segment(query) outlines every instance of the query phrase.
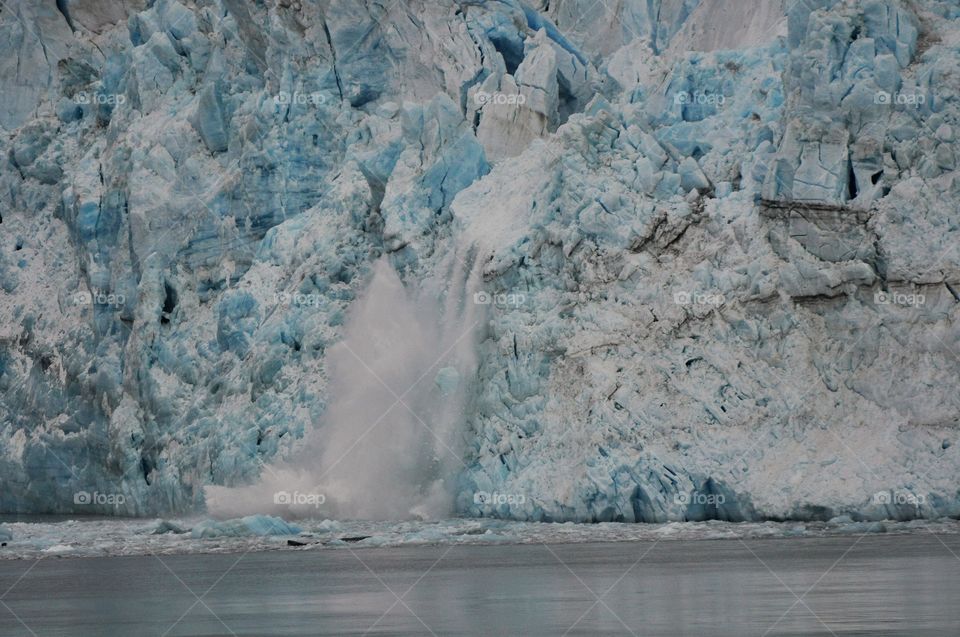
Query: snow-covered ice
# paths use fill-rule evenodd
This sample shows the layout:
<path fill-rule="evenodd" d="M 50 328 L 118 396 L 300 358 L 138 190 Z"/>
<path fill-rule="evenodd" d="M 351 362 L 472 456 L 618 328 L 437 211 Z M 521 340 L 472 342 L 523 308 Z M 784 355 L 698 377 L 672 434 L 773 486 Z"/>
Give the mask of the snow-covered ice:
<path fill-rule="evenodd" d="M 594 0 L 378 3 L 367 0 L 281 3 L 72 0 L 68 3 L 13 3 L 0 22 L 0 511 L 135 515 L 201 515 L 210 494 L 293 491 L 268 480 L 290 466 L 348 516 L 409 517 L 490 516 L 521 521 L 643 521 L 666 533 L 676 521 L 754 521 L 757 529 L 846 516 L 855 524 L 960 515 L 960 367 L 957 137 L 960 133 L 960 6 L 943 0 L 627 1 L 615 17 Z M 412 402 L 364 446 L 341 438 L 374 424 L 353 422 L 387 399 L 373 375 L 345 390 L 334 375 L 369 292 L 384 262 L 412 299 L 429 292 L 441 330 L 424 334 L 443 360 L 455 312 L 483 315 L 468 357 L 439 361 Z M 149 523 L 101 521 L 64 526 L 11 524 L 15 545 L 59 554 L 122 551 L 124 530 Z M 398 342 L 410 357 L 370 369 L 394 383 L 416 378 L 435 362 Z M 143 550 L 194 549 L 193 538 L 175 532 L 135 535 Z M 510 526 L 460 521 L 443 527 L 561 532 L 564 526 Z M 349 457 L 320 481 L 335 447 Z M 411 444 L 424 465 L 403 473 Z M 263 506 L 235 514 L 277 513 L 269 496 Z M 441 431 L 427 439 L 417 419 Z M 424 521 L 412 534 L 438 531 Z"/>

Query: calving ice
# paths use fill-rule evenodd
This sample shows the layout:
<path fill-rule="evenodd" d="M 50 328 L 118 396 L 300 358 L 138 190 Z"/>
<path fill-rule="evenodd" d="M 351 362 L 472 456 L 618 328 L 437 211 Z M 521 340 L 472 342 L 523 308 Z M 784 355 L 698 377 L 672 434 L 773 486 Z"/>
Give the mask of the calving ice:
<path fill-rule="evenodd" d="M 960 386 L 960 8 L 956 0 L 434 0 L 430 2 L 195 0 L 4 2 L 0 14 L 0 500 L 0 577 L 13 586 L 0 597 L 0 634 L 590 634 L 820 634 L 855 629 L 864 634 L 935 635 L 956 633 L 954 573 L 943 565 L 960 552 Z M 802 597 L 757 587 L 768 568 L 789 581 L 810 579 Z M 732 621 L 701 612 L 706 599 Z"/>
<path fill-rule="evenodd" d="M 302 505 L 325 505 L 325 510 L 337 517 L 386 519 L 437 518 L 453 513 L 457 471 L 462 465 L 465 409 L 473 398 L 477 342 L 484 308 L 470 301 L 477 283 L 476 269 L 468 265 L 470 250 L 448 257 L 443 278 L 423 280 L 419 294 L 406 288 L 386 258 L 375 262 L 368 285 L 348 315 L 342 339 L 328 354 L 327 364 L 332 377 L 330 405 L 287 460 L 264 467 L 257 484 L 235 488 L 207 487 L 207 509 L 225 516 L 270 511 L 296 516 L 316 514 Z"/>
<path fill-rule="evenodd" d="M 72 514 L 77 491 L 124 494 L 123 502 L 84 505 L 82 511 L 115 514 L 288 514 L 274 493 L 322 493 L 329 516 L 390 519 L 485 515 L 532 522 L 682 522 L 697 514 L 734 520 L 935 518 L 960 514 L 956 484 L 960 455 L 955 442 L 960 254 L 956 252 L 957 150 L 956 7 L 944 1 L 856 0 L 787 3 L 666 0 L 609 15 L 582 2 L 399 3 L 382 9 L 348 0 L 319 4 L 230 2 L 212 9 L 187 2 L 126 3 L 115 9 L 76 0 L 57 10 L 20 3 L 7 21 L 10 69 L 0 71 L 3 236 L 0 263 L 0 498 L 3 510 Z M 875 503 L 871 495 L 883 489 L 925 496 L 920 506 Z M 725 498 L 694 510 L 677 495 L 698 493 Z M 475 493 L 524 495 L 483 509 Z"/>

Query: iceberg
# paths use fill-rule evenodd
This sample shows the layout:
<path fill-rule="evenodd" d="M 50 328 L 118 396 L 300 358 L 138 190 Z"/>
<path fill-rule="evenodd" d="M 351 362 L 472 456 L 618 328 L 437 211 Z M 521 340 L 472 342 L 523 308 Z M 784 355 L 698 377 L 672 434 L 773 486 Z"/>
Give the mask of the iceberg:
<path fill-rule="evenodd" d="M 288 523 L 280 518 L 263 515 L 252 515 L 246 517 L 222 521 L 216 521 L 208 520 L 195 525 L 190 532 L 193 539 L 204 539 L 226 537 L 265 536 L 284 535 L 295 535 L 301 533 L 301 528 Z"/>

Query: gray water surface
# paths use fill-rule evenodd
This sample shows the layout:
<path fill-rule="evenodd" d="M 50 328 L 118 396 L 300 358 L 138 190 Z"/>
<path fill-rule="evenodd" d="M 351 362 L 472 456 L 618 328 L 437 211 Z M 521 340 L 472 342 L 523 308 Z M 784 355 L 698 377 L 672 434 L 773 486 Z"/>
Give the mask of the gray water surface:
<path fill-rule="evenodd" d="M 445 546 L 363 549 L 296 550 L 239 554 L 0 561 L 0 635 L 112 635 L 505 635 L 782 636 L 841 635 L 914 637 L 960 635 L 960 536 L 926 534 L 889 536 L 551 545 Z"/>

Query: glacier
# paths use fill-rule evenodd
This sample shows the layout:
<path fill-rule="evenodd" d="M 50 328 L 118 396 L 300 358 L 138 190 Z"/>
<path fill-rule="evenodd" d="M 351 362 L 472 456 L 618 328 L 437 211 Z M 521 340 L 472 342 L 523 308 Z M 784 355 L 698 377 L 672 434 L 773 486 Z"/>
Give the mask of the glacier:
<path fill-rule="evenodd" d="M 196 511 L 265 483 L 277 468 L 323 456 L 325 434 L 336 440 L 344 391 L 335 370 L 367 294 L 384 262 L 413 298 L 426 289 L 449 329 L 466 308 L 483 317 L 465 373 L 443 361 L 430 373 L 428 393 L 465 392 L 438 420 L 456 425 L 423 463 L 442 473 L 445 508 L 418 509 L 407 486 L 427 492 L 441 481 L 417 476 L 395 486 L 384 472 L 364 482 L 344 516 L 479 516 L 538 522 L 623 522 L 931 519 L 960 516 L 960 398 L 957 136 L 960 132 L 960 5 L 948 0 L 627 0 L 616 4 L 579 0 L 400 1 L 68 0 L 55 3 L 8 2 L 0 13 L 0 152 L 0 511 L 141 516 Z M 342 465 L 399 467 L 409 420 Z M 435 363 L 419 352 L 399 362 L 415 378 Z M 376 380 L 349 388 L 360 405 Z M 395 487 L 405 496 L 367 507 Z"/>

